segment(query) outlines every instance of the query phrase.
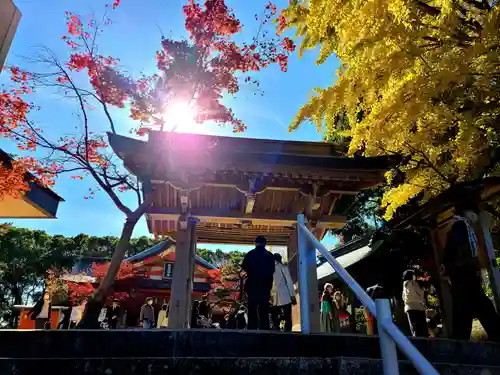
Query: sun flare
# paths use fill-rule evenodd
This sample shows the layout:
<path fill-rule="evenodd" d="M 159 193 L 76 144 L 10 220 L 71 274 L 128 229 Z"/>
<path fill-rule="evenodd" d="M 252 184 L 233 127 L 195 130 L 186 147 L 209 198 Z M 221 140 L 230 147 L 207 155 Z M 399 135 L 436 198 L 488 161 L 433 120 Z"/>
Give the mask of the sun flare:
<path fill-rule="evenodd" d="M 195 118 L 196 111 L 193 105 L 187 102 L 176 101 L 169 104 L 165 112 L 165 118 L 167 123 L 170 129 L 180 131 L 192 131 L 196 128 L 197 124 Z"/>

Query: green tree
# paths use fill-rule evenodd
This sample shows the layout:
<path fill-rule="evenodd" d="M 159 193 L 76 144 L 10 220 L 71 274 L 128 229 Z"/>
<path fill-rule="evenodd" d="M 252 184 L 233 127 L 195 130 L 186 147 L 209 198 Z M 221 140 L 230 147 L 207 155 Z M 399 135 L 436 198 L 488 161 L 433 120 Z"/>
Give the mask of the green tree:
<path fill-rule="evenodd" d="M 65 237 L 61 235 L 50 235 L 42 231 L 14 227 L 10 224 L 0 224 L 0 323 L 14 325 L 11 309 L 13 305 L 24 304 L 30 304 L 40 297 L 42 290 L 46 287 L 51 290 L 53 303 L 64 303 L 66 298 L 65 285 L 60 285 L 60 274 L 73 266 L 76 257 L 83 255 L 111 257 L 118 241 L 117 237 L 109 236 L 99 237 L 82 234 L 72 237 Z M 157 241 L 145 236 L 131 239 L 131 245 L 127 255 L 133 255 L 154 245 Z"/>
<path fill-rule="evenodd" d="M 141 252 L 155 245 L 160 240 L 156 240 L 152 238 L 146 236 L 142 236 L 140 237 L 134 238 L 131 240 L 130 247 L 127 253 L 128 256 L 131 256 Z"/>
<path fill-rule="evenodd" d="M 356 238 L 361 237 L 374 231 L 383 225 L 385 221 L 382 216 L 381 203 L 384 192 L 384 187 L 380 186 L 372 189 L 363 190 L 349 199 L 344 200 L 339 208 L 347 218 L 347 221 L 343 228 L 332 232 L 343 237 L 344 243 Z"/>
<path fill-rule="evenodd" d="M 347 196 L 342 199 L 337 208 L 341 213 L 347 217 L 347 222 L 341 229 L 333 230 L 333 234 L 341 236 L 345 243 L 357 237 L 361 237 L 373 231 L 380 226 L 384 222 L 381 209 L 381 203 L 385 188 L 380 186 L 375 188 L 362 190 L 355 195 Z M 350 126 L 347 114 L 344 112 L 337 115 L 334 121 L 335 127 L 325 132 L 324 141 L 334 144 L 341 149 L 347 154 L 351 137 L 349 136 Z"/>
<path fill-rule="evenodd" d="M 0 234 L 0 311 L 3 321 L 13 323 L 11 309 L 12 305 L 30 303 L 35 296 L 44 288 L 48 271 L 52 269 L 62 269 L 71 267 L 73 263 L 73 254 L 70 240 L 62 236 L 50 236 L 44 231 L 24 229 L 3 225 Z"/>
<path fill-rule="evenodd" d="M 223 252 L 222 250 L 218 249 L 214 251 L 207 249 L 197 249 L 197 254 L 208 262 L 219 268 L 219 270 L 214 283 L 212 293 L 219 298 L 218 303 L 228 303 L 232 304 L 237 303 L 236 298 L 240 291 L 241 283 L 241 277 L 240 273 L 241 269 L 241 264 L 245 255 L 245 252 L 235 251 Z"/>
<path fill-rule="evenodd" d="M 72 242 L 71 246 L 74 250 L 75 254 L 90 256 L 103 257 L 110 258 L 112 255 L 120 238 L 112 236 L 96 237 L 98 236 L 89 236 L 85 234 L 80 234 L 71 238 Z M 144 236 L 130 239 L 130 246 L 125 256 L 131 256 L 143 251 L 155 245 L 159 241 L 146 236 Z"/>
<path fill-rule="evenodd" d="M 223 267 L 229 263 L 232 263 L 236 265 L 240 265 L 242 261 L 245 254 L 244 252 L 236 251 L 224 252 L 220 249 L 212 250 L 200 248 L 196 250 L 198 255 L 205 260 L 215 266 L 219 268 Z"/>

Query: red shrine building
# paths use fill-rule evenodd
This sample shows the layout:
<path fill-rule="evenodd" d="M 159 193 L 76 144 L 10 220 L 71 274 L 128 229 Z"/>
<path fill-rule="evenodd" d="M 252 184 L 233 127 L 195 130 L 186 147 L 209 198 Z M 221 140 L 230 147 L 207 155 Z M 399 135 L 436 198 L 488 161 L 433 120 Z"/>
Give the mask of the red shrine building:
<path fill-rule="evenodd" d="M 176 255 L 176 244 L 172 239 L 165 239 L 152 247 L 125 259 L 124 262 L 129 262 L 134 268 L 133 276 L 115 281 L 114 292 L 118 294 L 122 294 L 126 297 L 121 300 L 121 307 L 127 312 L 126 327 L 137 327 L 140 309 L 147 297 L 153 297 L 155 309 L 160 309 L 162 304 L 169 303 L 170 299 L 172 278 Z M 193 282 L 192 300 L 200 300 L 201 296 L 211 291 L 214 283 L 214 271 L 218 268 L 196 255 Z M 64 281 L 71 283 L 92 284 L 96 287 L 96 279 L 92 274 L 92 265 L 110 262 L 108 258 L 87 256 L 82 256 L 76 261 L 70 274 L 63 276 Z M 15 306 L 15 310 L 20 312 L 19 329 L 34 329 L 34 323 L 28 315 L 33 306 Z M 61 318 L 61 312 L 70 307 L 66 306 L 52 306 L 51 328 L 56 329 Z"/>
<path fill-rule="evenodd" d="M 160 308 L 162 304 L 170 302 L 172 278 L 176 256 L 176 243 L 171 239 L 165 239 L 152 247 L 125 259 L 124 262 L 128 262 L 133 265 L 135 271 L 132 277 L 120 280 L 115 283 L 114 293 L 125 293 L 129 296 L 121 302 L 122 307 L 127 310 L 127 322 L 129 326 L 135 326 L 139 315 L 140 308 L 147 297 L 153 297 L 155 307 Z M 201 299 L 202 295 L 210 292 L 214 283 L 213 272 L 218 268 L 196 255 L 193 276 L 192 300 Z M 91 283 L 96 282 L 92 274 L 92 264 L 109 262 L 108 258 L 82 257 L 76 261 L 71 273 L 64 278 L 68 281 Z"/>
<path fill-rule="evenodd" d="M 167 239 L 162 241 L 150 248 L 130 257 L 125 258 L 123 262 L 129 262 L 136 268 L 135 277 L 130 282 L 130 295 L 136 295 L 141 294 L 146 297 L 150 296 L 164 298 L 169 296 L 176 255 L 175 248 L 175 241 Z M 218 268 L 196 255 L 193 283 L 193 295 L 199 295 L 204 294 L 210 291 L 213 280 L 209 272 Z M 74 275 L 86 275 L 91 277 L 91 267 L 93 263 L 104 263 L 110 260 L 106 258 L 82 257 L 76 261 L 71 273 Z"/>

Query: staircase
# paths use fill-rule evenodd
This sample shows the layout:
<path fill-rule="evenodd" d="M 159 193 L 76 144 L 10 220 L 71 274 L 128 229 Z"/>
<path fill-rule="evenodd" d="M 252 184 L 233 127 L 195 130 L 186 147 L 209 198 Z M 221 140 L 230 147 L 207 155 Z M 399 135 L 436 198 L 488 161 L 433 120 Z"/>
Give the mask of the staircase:
<path fill-rule="evenodd" d="M 245 375 L 249 374 L 268 375 L 303 375 L 307 374 L 324 375 L 382 375 L 379 341 L 376 337 L 352 335 L 341 335 L 266 333 L 246 331 L 194 330 L 175 331 L 171 330 L 78 331 L 73 330 L 30 331 L 0 330 L 0 375 L 34 375 L 38 374 L 63 375 L 208 375 Z M 467 342 L 438 339 L 429 340 L 417 339 L 411 342 L 436 368 L 441 375 L 500 375 L 500 344 Z M 400 354 L 400 374 L 417 374 L 412 365 Z"/>

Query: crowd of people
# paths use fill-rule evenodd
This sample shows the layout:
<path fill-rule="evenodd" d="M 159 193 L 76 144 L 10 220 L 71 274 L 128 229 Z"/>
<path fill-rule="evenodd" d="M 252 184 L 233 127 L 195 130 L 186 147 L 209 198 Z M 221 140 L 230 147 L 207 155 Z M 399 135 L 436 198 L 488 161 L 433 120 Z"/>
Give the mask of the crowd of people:
<path fill-rule="evenodd" d="M 292 328 L 292 305 L 297 303 L 292 279 L 287 266 L 283 264 L 281 254 L 273 254 L 266 249 L 267 242 L 265 237 L 258 236 L 255 241 L 256 245 L 244 258 L 241 266 L 246 276 L 246 280 L 244 284 L 244 291 L 247 297 L 247 303 L 245 307 L 242 303 L 237 307 L 233 307 L 223 314 L 223 319 L 214 319 L 212 313 L 213 305 L 209 300 L 208 295 L 204 295 L 200 301 L 193 301 L 191 311 L 190 328 L 255 329 L 267 330 L 273 329 L 291 332 Z M 146 303 L 142 306 L 139 319 L 141 328 L 148 329 L 156 327 L 160 328 L 168 325 L 168 306 L 164 304 L 158 316 L 155 325 L 155 312 L 152 298 L 147 298 Z"/>
<path fill-rule="evenodd" d="M 247 299 L 246 307 L 242 304 L 225 312 L 221 321 L 215 322 L 212 318 L 212 306 L 207 295 L 203 296 L 202 301 L 193 301 L 190 327 L 195 328 L 214 328 L 262 330 L 274 329 L 292 332 L 292 306 L 297 304 L 293 282 L 288 267 L 283 262 L 280 254 L 273 254 L 266 249 L 267 242 L 265 237 L 259 236 L 255 242 L 255 248 L 245 255 L 241 267 L 246 276 L 244 289 Z M 477 219 L 476 210 L 465 201 L 458 205 L 448 233 L 441 266 L 441 278 L 449 283 L 453 302 L 452 338 L 470 340 L 473 319 L 478 318 L 491 341 L 500 341 L 500 320 L 491 300 L 487 297 L 483 289 L 478 260 L 478 243 L 473 227 Z M 407 269 L 402 276 L 402 299 L 411 334 L 418 337 L 438 336 L 441 319 L 440 314 L 428 306 L 427 299 L 430 284 L 422 279 L 416 269 Z M 321 328 L 322 332 L 356 332 L 356 321 L 352 315 L 355 310 L 352 305 L 348 310 L 345 296 L 331 284 L 326 283 L 320 299 L 320 310 Z M 145 329 L 168 327 L 169 306 L 164 304 L 156 317 L 153 298 L 148 298 L 140 310 L 139 325 Z M 44 293 L 42 298 L 37 302 L 30 314 L 38 329 L 47 328 L 50 318 L 51 303 L 49 293 Z M 68 311 L 59 325 L 64 328 L 73 328 L 78 326 L 87 302 L 86 297 Z M 111 330 L 117 328 L 122 314 L 118 301 L 114 301 L 103 313 L 102 319 Z M 372 298 L 396 298 L 385 294 L 383 285 L 376 285 L 366 290 Z M 367 334 L 377 334 L 377 325 L 370 313 L 365 310 Z"/>

